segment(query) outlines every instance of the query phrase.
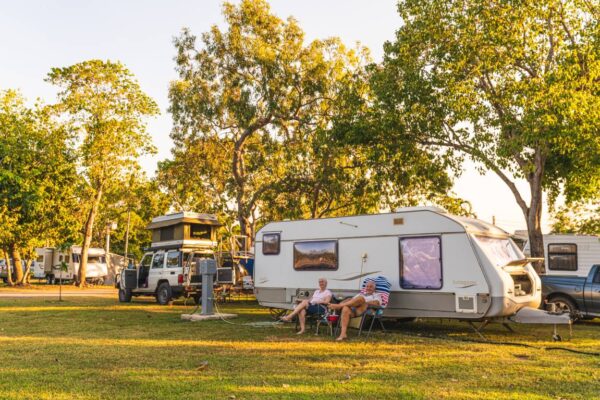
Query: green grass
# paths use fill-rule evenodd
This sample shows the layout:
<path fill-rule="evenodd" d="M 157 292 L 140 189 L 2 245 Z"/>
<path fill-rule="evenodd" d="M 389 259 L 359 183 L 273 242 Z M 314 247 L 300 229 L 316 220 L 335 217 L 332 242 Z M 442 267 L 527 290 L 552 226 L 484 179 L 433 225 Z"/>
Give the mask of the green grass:
<path fill-rule="evenodd" d="M 263 327 L 255 327 L 244 324 L 269 320 L 268 311 L 254 304 L 241 302 L 221 306 L 221 311 L 239 313 L 239 318 L 230 321 L 183 322 L 179 316 L 193 308 L 179 303 L 171 307 L 158 306 L 150 300 L 135 299 L 133 304 L 123 305 L 110 298 L 69 298 L 65 301 L 34 299 L 0 299 L 0 399 L 229 399 L 293 398 L 344 399 L 591 399 L 600 395 L 600 357 L 541 348 L 555 345 L 551 340 L 551 326 L 516 326 L 517 334 L 511 334 L 498 324 L 485 328 L 488 339 L 529 344 L 540 348 L 472 343 L 460 340 L 477 338 L 464 323 L 434 320 L 400 325 L 388 333 L 377 332 L 369 341 L 353 337 L 348 343 L 335 343 L 328 335 L 296 337 L 292 324 Z M 600 352 L 600 321 L 574 325 L 573 338 L 559 345 L 572 349 Z M 568 339 L 568 329 L 562 328 L 561 333 Z"/>

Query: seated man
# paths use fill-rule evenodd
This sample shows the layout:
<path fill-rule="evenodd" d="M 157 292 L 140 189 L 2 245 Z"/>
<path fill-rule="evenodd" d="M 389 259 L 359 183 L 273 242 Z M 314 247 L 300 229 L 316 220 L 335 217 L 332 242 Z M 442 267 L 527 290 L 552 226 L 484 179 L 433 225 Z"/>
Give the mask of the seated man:
<path fill-rule="evenodd" d="M 351 318 L 358 317 L 364 313 L 370 305 L 377 306 L 382 306 L 382 299 L 381 294 L 375 292 L 376 286 L 375 281 L 368 281 L 365 286 L 365 293 L 360 293 L 352 298 L 345 300 L 338 304 L 330 304 L 329 308 L 333 310 L 341 310 L 341 331 L 339 337 L 335 340 L 340 341 L 347 339 L 347 329 Z"/>
<path fill-rule="evenodd" d="M 313 294 L 310 300 L 302 300 L 295 308 L 293 312 L 280 319 L 285 322 L 290 322 L 293 317 L 297 314 L 300 325 L 299 335 L 305 333 L 305 326 L 306 314 L 318 314 L 318 313 L 326 310 L 326 305 L 330 303 L 332 296 L 331 291 L 327 289 L 327 280 L 323 278 L 318 279 L 319 288 Z"/>

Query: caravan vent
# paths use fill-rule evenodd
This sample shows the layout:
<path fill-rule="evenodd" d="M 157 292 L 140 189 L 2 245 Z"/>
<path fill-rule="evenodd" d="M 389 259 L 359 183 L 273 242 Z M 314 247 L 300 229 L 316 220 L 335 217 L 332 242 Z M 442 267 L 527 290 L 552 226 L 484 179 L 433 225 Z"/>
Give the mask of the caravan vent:
<path fill-rule="evenodd" d="M 394 218 L 393 222 L 395 226 L 396 225 L 403 225 L 404 223 L 404 218 Z"/>
<path fill-rule="evenodd" d="M 472 295 L 462 295 L 456 294 L 456 312 L 463 313 L 476 313 L 476 296 Z"/>

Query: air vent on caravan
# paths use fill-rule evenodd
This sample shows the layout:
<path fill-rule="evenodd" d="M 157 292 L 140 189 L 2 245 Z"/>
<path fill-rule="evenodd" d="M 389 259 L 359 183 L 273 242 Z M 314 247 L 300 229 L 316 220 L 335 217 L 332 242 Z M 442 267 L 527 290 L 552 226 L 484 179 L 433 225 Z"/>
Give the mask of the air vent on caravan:
<path fill-rule="evenodd" d="M 463 313 L 477 313 L 477 300 L 475 295 L 466 295 L 456 294 L 456 312 Z"/>

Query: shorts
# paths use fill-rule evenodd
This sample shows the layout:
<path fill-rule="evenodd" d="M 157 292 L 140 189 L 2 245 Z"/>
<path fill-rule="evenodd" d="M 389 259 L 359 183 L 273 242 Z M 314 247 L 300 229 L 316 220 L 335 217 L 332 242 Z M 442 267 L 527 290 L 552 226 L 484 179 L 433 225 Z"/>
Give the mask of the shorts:
<path fill-rule="evenodd" d="M 307 310 L 307 314 L 311 314 L 312 315 L 325 313 L 327 309 L 323 304 L 309 304 L 309 305 L 306 310 Z"/>

